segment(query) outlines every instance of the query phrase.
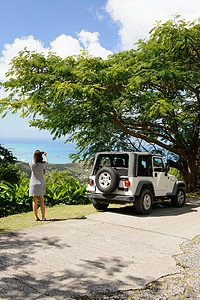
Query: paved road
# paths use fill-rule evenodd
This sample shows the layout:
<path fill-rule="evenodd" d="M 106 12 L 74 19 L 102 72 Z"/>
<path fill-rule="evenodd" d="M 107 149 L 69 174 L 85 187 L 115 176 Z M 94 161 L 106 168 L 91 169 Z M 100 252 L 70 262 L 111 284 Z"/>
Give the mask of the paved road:
<path fill-rule="evenodd" d="M 180 244 L 191 239 L 200 234 L 200 201 L 195 200 L 187 203 L 185 207 L 178 209 L 170 207 L 155 207 L 150 216 L 138 216 L 131 207 L 109 210 L 108 212 L 90 215 L 84 218 L 55 222 L 48 222 L 41 226 L 15 231 L 0 235 L 0 299 L 72 299 L 101 292 L 105 293 L 109 291 L 124 290 L 143 287 L 148 283 L 164 275 L 173 273 L 178 270 L 173 256 L 181 253 Z"/>

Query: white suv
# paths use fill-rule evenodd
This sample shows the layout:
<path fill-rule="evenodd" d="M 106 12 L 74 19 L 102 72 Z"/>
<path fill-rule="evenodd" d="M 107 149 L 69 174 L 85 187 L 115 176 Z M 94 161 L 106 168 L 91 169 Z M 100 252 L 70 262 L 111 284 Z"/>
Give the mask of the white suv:
<path fill-rule="evenodd" d="M 184 206 L 185 202 L 185 183 L 179 180 L 174 176 L 168 174 L 168 166 L 165 166 L 163 157 L 158 155 L 153 155 L 147 152 L 100 152 L 96 154 L 94 163 L 87 187 L 87 197 L 92 199 L 94 207 L 98 210 L 104 210 L 108 207 L 109 203 L 115 203 L 119 204 L 134 203 L 136 211 L 140 214 L 149 214 L 152 208 L 153 201 L 160 199 L 171 199 L 172 206 L 179 207 Z"/>

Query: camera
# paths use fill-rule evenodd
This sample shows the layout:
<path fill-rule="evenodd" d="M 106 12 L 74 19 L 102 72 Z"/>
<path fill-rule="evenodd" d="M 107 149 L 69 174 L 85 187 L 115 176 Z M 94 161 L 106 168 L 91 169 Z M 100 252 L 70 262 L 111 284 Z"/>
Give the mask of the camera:
<path fill-rule="evenodd" d="M 44 151 L 40 152 L 43 154 L 44 154 Z"/>

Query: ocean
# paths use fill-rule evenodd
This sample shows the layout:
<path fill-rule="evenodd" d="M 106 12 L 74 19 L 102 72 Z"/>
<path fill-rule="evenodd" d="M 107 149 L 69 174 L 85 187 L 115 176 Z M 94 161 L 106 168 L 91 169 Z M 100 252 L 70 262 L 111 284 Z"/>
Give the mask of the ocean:
<path fill-rule="evenodd" d="M 17 138 L 0 138 L 0 144 L 5 148 L 11 151 L 18 161 L 28 162 L 33 160 L 33 155 L 36 150 L 45 151 L 47 152 L 47 156 L 49 163 L 58 164 L 64 164 L 72 162 L 69 156 L 70 153 L 75 153 L 78 151 L 75 149 L 76 145 L 72 143 L 64 143 L 64 139 L 51 140 L 47 139 L 43 139 Z"/>

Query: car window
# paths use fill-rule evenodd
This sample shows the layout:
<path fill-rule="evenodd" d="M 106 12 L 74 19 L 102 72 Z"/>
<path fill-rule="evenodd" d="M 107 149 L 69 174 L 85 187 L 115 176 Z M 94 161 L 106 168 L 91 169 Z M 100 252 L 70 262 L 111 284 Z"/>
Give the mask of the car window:
<path fill-rule="evenodd" d="M 126 159 L 123 157 L 114 157 L 113 160 L 113 165 L 116 167 L 126 167 L 127 163 L 126 165 Z"/>
<path fill-rule="evenodd" d="M 139 155 L 138 158 L 138 163 L 137 176 L 152 176 L 152 170 L 151 157 L 146 155 L 146 156 Z"/>
<path fill-rule="evenodd" d="M 96 174 L 98 170 L 104 167 L 124 168 L 128 168 L 129 159 L 129 155 L 127 154 L 100 154 L 97 159 L 96 162 L 94 170 L 94 174 Z"/>
<path fill-rule="evenodd" d="M 154 172 L 164 172 L 164 166 L 162 158 L 157 157 L 153 157 L 153 168 Z"/>

